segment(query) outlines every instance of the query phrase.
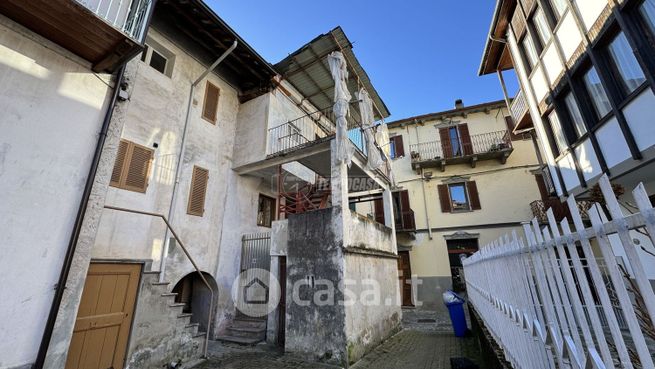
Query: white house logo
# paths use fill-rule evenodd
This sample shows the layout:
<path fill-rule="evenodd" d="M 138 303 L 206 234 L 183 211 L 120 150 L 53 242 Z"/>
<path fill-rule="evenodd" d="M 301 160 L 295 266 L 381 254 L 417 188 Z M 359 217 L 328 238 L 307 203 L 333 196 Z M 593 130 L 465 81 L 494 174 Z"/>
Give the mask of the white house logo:
<path fill-rule="evenodd" d="M 280 300 L 280 287 L 279 282 L 275 276 L 265 269 L 253 268 L 241 272 L 233 282 L 231 292 L 232 298 L 238 310 L 245 315 L 252 317 L 265 317 L 277 307 Z"/>

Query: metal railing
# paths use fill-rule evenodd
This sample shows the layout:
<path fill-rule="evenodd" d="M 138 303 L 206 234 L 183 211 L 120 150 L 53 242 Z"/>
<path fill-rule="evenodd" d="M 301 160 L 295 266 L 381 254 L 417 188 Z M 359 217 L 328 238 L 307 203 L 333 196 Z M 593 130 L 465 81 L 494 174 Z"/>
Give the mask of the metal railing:
<path fill-rule="evenodd" d="M 523 227 L 525 238 L 521 238 L 514 232 L 490 244 L 463 261 L 469 299 L 493 337 L 502 349 L 506 360 L 515 368 L 586 368 L 654 368 L 655 346 L 655 293 L 646 272 L 655 266 L 655 212 L 642 183 L 632 193 L 639 213 L 624 215 L 607 176 L 603 175 L 599 182 L 605 204 L 601 206 L 597 204 L 588 212 L 592 227 L 586 228 L 573 195 L 566 201 L 571 211 L 570 218 L 557 222 L 551 209 L 547 211 L 548 225 L 540 227 L 536 218 Z"/>
<path fill-rule="evenodd" d="M 412 161 L 419 161 L 463 157 L 507 150 L 512 148 L 512 144 L 509 132 L 506 130 L 497 131 L 474 135 L 470 135 L 470 142 L 447 142 L 443 143 L 439 140 L 410 145 L 410 148 Z"/>
<path fill-rule="evenodd" d="M 515 124 L 518 124 L 523 116 L 527 113 L 528 109 L 527 102 L 524 95 L 522 90 L 520 90 L 512 101 L 510 107 L 512 117 L 514 120 Z"/>
<path fill-rule="evenodd" d="M 205 344 L 203 350 L 204 357 L 207 357 L 208 347 L 210 336 L 211 327 L 214 304 L 214 290 L 210 285 L 183 243 L 168 221 L 166 217 L 162 214 L 148 212 L 124 208 L 105 205 L 104 208 L 106 209 L 130 213 L 144 215 L 161 218 L 172 235 L 188 259 L 191 263 L 201 279 L 204 285 L 206 286 L 210 293 L 210 302 L 208 311 L 207 326 L 207 331 L 205 335 Z"/>
<path fill-rule="evenodd" d="M 148 16 L 151 12 L 152 0 L 75 0 L 114 27 L 120 30 L 131 38 L 142 43 Z"/>

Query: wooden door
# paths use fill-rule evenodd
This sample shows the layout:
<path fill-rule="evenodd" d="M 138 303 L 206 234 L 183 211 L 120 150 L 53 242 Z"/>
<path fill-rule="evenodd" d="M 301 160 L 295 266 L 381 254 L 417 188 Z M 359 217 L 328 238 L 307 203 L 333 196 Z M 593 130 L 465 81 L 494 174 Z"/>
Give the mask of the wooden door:
<path fill-rule="evenodd" d="M 278 306 L 278 346 L 284 349 L 285 345 L 286 312 L 286 283 L 287 267 L 286 256 L 279 256 L 279 272 L 280 294 L 280 300 Z"/>
<path fill-rule="evenodd" d="M 412 299 L 411 271 L 409 251 L 398 251 L 398 265 L 399 285 L 401 297 L 402 306 L 413 306 Z"/>
<path fill-rule="evenodd" d="M 88 272 L 69 349 L 66 366 L 67 369 L 123 369 L 141 270 L 141 264 L 108 264 L 92 263 Z"/>

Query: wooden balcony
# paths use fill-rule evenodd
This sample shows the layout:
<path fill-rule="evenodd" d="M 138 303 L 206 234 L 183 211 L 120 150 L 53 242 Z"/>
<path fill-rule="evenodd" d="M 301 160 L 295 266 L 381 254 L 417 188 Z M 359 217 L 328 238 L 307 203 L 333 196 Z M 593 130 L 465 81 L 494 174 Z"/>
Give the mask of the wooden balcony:
<path fill-rule="evenodd" d="M 512 118 L 514 120 L 514 124 L 515 130 L 521 130 L 532 127 L 531 115 L 528 112 L 528 106 L 527 101 L 524 94 L 520 89 L 516 96 L 512 101 L 510 107 Z"/>
<path fill-rule="evenodd" d="M 146 26 L 153 9 L 151 0 L 17 0 L 2 0 L 0 4 L 0 13 L 86 60 L 90 62 L 95 72 L 112 72 L 122 64 L 142 51 Z"/>
<path fill-rule="evenodd" d="M 399 216 L 394 219 L 395 223 L 395 227 L 397 232 L 413 232 L 416 230 L 414 210 L 410 209 L 409 210 L 400 212 Z"/>
<path fill-rule="evenodd" d="M 439 140 L 410 145 L 412 169 L 436 167 L 444 171 L 447 165 L 468 163 L 474 168 L 477 162 L 476 161 L 498 159 L 503 165 L 513 151 L 512 142 L 508 131 L 504 130 L 470 136 L 470 142 L 465 142 L 454 145 L 449 142 L 443 143 Z"/>

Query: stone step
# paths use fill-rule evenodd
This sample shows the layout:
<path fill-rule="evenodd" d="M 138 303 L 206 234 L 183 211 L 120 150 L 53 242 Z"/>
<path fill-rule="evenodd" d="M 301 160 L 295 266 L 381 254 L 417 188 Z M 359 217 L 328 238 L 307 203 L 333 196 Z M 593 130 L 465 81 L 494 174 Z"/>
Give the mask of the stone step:
<path fill-rule="evenodd" d="M 266 329 L 266 321 L 258 320 L 248 320 L 239 318 L 232 321 L 229 325 L 230 328 L 249 328 Z"/>
<path fill-rule="evenodd" d="M 199 325 L 199 323 L 188 323 L 190 324 L 185 325 L 185 329 L 187 329 L 192 335 L 192 336 L 198 333 Z"/>
<path fill-rule="evenodd" d="M 164 297 L 175 297 L 179 294 L 175 293 L 167 292 L 166 293 L 162 293 L 161 296 Z"/>
<path fill-rule="evenodd" d="M 197 332 L 191 336 L 194 338 L 198 337 L 202 337 L 206 336 L 206 332 Z"/>
<path fill-rule="evenodd" d="M 217 340 L 221 341 L 234 343 L 242 345 L 254 345 L 264 340 L 261 338 L 235 337 L 237 336 L 223 335 L 225 336 L 219 336 L 218 335 Z"/>
<path fill-rule="evenodd" d="M 227 330 L 230 336 L 241 337 L 255 338 L 259 338 L 263 339 L 266 335 L 266 328 L 254 328 L 244 327 L 240 328 L 228 327 Z"/>

